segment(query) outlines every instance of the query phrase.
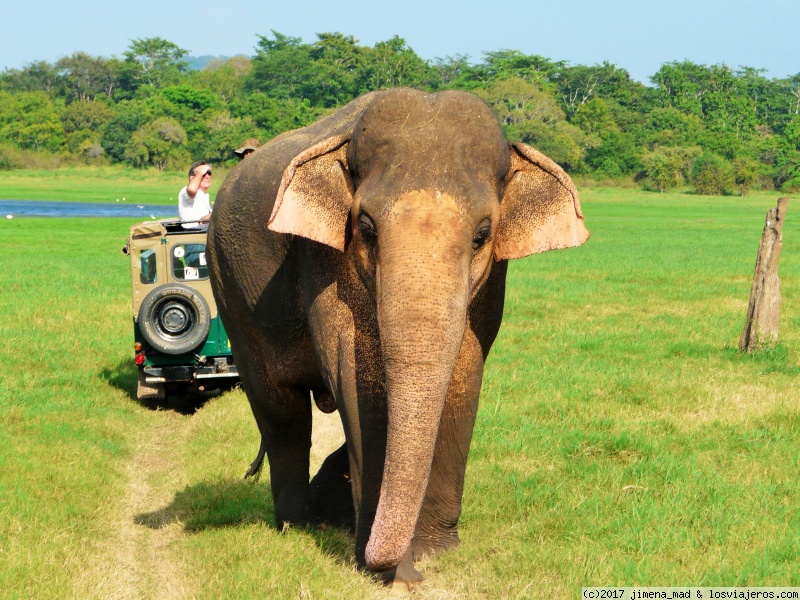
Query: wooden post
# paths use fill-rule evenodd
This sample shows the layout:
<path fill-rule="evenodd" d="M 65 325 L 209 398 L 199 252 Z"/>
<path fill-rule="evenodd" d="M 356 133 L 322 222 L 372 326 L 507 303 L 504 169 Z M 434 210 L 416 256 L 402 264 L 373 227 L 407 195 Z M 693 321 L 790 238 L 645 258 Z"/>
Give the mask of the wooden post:
<path fill-rule="evenodd" d="M 777 342 L 781 303 L 780 282 L 778 275 L 778 261 L 782 245 L 782 230 L 789 198 L 779 198 L 776 207 L 768 211 L 758 253 L 745 326 L 739 344 L 739 349 L 744 353 Z"/>

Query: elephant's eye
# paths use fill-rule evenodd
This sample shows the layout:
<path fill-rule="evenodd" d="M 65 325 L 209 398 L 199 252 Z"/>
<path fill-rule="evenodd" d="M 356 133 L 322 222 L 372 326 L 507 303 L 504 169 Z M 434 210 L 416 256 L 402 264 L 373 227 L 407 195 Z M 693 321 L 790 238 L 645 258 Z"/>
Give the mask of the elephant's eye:
<path fill-rule="evenodd" d="M 472 249 L 476 252 L 482 248 L 491 234 L 491 222 L 487 219 L 482 222 L 472 239 Z"/>
<path fill-rule="evenodd" d="M 377 234 L 374 222 L 372 220 L 366 213 L 363 213 L 359 216 L 358 227 L 362 237 L 367 244 L 374 245 L 377 241 Z"/>

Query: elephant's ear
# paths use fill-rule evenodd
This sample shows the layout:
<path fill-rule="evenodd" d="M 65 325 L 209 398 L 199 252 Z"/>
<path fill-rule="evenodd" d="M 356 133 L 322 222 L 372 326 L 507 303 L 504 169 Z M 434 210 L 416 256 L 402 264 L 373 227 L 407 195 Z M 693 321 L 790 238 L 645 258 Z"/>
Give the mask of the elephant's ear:
<path fill-rule="evenodd" d="M 577 191 L 571 179 L 556 163 L 536 150 L 524 144 L 513 142 L 510 146 L 511 154 L 511 165 L 506 180 L 505 190 L 500 206 L 500 218 L 494 248 L 495 260 L 502 260 L 518 258 L 553 249 L 578 246 L 588 239 L 589 233 L 585 228 Z"/>
<path fill-rule="evenodd" d="M 297 235 L 325 244 L 343 251 L 345 247 L 346 227 L 353 198 L 353 186 L 347 163 L 348 136 L 334 136 L 314 145 L 295 157 L 284 172 L 268 227 L 272 231 Z"/>

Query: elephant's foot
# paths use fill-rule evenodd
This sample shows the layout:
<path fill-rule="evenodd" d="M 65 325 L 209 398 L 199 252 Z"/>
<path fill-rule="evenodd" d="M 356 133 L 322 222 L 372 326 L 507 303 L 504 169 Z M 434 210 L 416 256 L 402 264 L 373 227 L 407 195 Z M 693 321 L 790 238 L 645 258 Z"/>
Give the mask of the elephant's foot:
<path fill-rule="evenodd" d="M 396 568 L 378 574 L 382 581 L 392 588 L 393 592 L 400 593 L 409 593 L 424 579 L 414 566 L 414 561 L 424 557 L 432 557 L 458 545 L 459 541 L 457 532 L 453 531 L 436 536 L 427 536 L 420 539 L 415 534 L 411 547 L 406 553 Z"/>
<path fill-rule="evenodd" d="M 349 471 L 349 458 L 345 444 L 326 458 L 319 470 L 310 483 L 311 508 L 318 522 L 345 529 L 353 529 L 355 524 L 354 508 Z"/>
<path fill-rule="evenodd" d="M 277 491 L 273 485 L 273 491 L 276 525 L 280 530 L 289 527 L 312 527 L 316 525 L 316 520 L 311 509 L 308 484 L 301 482 L 295 482 L 290 484 L 285 484 Z"/>
<path fill-rule="evenodd" d="M 281 510 L 276 506 L 275 524 L 278 529 L 284 531 L 290 528 L 311 528 L 316 527 L 318 523 L 311 510 L 305 507 L 299 508 L 295 508 L 291 511 Z"/>
<path fill-rule="evenodd" d="M 395 568 L 382 572 L 378 574 L 385 585 L 390 586 L 394 592 L 398 592 L 407 593 L 412 591 L 415 586 L 423 580 L 421 574 L 415 569 L 411 551 L 407 551 L 400 563 Z"/>

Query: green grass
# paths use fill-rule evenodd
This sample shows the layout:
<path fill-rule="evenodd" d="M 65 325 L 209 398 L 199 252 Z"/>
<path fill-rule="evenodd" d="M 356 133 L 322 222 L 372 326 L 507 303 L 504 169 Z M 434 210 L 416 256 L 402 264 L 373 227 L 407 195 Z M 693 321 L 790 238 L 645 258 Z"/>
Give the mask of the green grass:
<path fill-rule="evenodd" d="M 159 205 L 176 204 L 178 192 L 187 182 L 186 171 L 176 172 L 115 167 L 79 167 L 53 170 L 26 170 L 0 171 L 0 198 L 5 199 L 28 200 L 49 200 L 106 203 L 124 199 L 131 203 Z M 219 186 L 224 179 L 226 171 L 215 166 L 214 181 L 210 193 L 213 199 Z"/>
<path fill-rule="evenodd" d="M 511 264 L 504 324 L 488 363 L 467 473 L 460 548 L 420 565 L 426 580 L 417 595 L 429 598 L 577 598 L 581 586 L 619 585 L 800 586 L 800 531 L 800 390 L 800 220 L 789 203 L 780 267 L 783 306 L 779 344 L 748 357 L 737 352 L 764 215 L 778 197 L 715 198 L 587 188 L 580 191 L 591 239 L 581 248 L 537 255 Z M 135 400 L 127 261 L 119 252 L 131 223 L 123 219 L 18 219 L 0 221 L 0 532 L 0 589 L 10 598 L 114 597 L 371 598 L 387 594 L 351 565 L 351 536 L 340 531 L 275 530 L 267 474 L 255 486 L 240 479 L 257 449 L 258 435 L 244 395 L 237 391 L 212 399 L 192 416 L 149 409 Z M 86 189 L 113 183 L 98 176 Z"/>

